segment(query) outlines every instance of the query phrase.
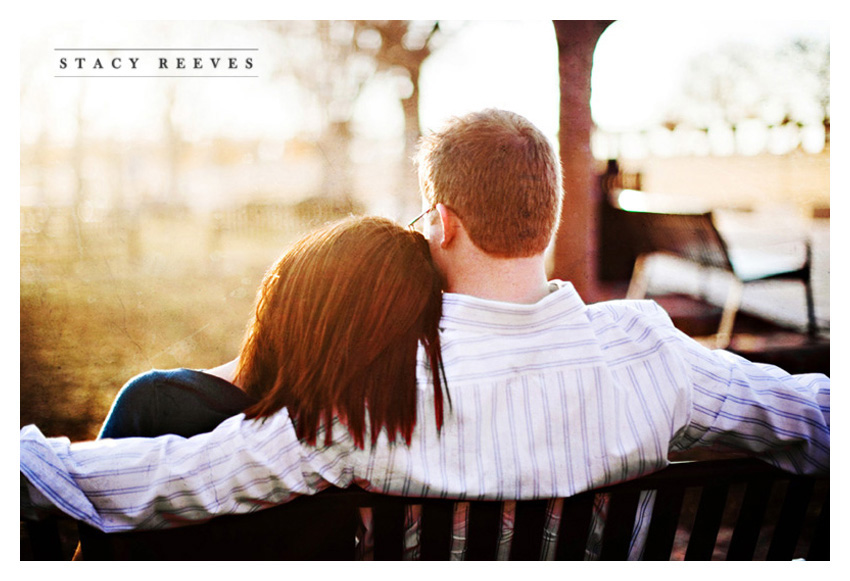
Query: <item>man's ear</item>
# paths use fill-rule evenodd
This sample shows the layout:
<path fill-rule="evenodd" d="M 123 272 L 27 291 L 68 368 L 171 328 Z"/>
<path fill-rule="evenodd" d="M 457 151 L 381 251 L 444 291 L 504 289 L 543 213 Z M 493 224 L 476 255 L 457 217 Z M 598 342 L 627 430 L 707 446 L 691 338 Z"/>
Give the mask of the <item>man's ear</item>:
<path fill-rule="evenodd" d="M 439 215 L 441 226 L 440 248 L 446 248 L 450 245 L 457 235 L 458 223 L 458 217 L 448 208 L 445 205 L 438 203 L 435 208 Z"/>

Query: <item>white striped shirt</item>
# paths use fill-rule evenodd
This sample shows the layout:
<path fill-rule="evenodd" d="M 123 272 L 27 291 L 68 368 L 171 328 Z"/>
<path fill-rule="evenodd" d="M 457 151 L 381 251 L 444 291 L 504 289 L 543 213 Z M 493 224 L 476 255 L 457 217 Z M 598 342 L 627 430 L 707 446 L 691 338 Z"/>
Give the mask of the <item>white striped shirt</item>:
<path fill-rule="evenodd" d="M 383 434 L 376 445 L 358 449 L 344 427 L 335 422 L 331 446 L 307 446 L 299 441 L 285 409 L 262 421 L 245 421 L 242 415 L 231 418 L 210 433 L 191 437 L 134 438 L 70 444 L 67 438 L 45 438 L 34 425 L 21 429 L 21 472 L 55 507 L 104 531 L 161 527 L 222 514 L 247 512 L 332 486 L 345 487 L 353 483 L 371 491 L 412 496 L 436 496 L 466 499 L 518 499 L 563 497 L 658 470 L 666 465 L 669 452 L 710 445 L 724 445 L 757 453 L 776 466 L 799 473 L 829 472 L 829 377 L 818 374 L 792 376 L 775 367 L 755 364 L 724 351 L 709 351 L 674 328 L 667 314 L 652 301 L 614 301 L 586 306 L 569 283 L 555 283 L 559 288 L 534 305 L 495 302 L 458 294 L 445 294 L 441 336 L 450 401 L 441 435 L 436 432 L 430 374 L 424 355 L 418 363 L 419 394 L 418 420 L 410 447 L 388 444 Z"/>

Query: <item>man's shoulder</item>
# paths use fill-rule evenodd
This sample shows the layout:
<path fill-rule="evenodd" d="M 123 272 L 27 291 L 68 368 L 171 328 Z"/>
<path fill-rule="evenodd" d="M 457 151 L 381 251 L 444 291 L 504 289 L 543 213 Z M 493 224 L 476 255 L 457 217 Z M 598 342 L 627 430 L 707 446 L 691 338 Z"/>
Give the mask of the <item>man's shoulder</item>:
<path fill-rule="evenodd" d="M 618 329 L 627 335 L 636 334 L 641 335 L 662 333 L 666 335 L 671 331 L 675 331 L 675 327 L 670 316 L 659 304 L 652 300 L 640 300 L 618 299 L 588 303 L 585 305 L 572 285 L 567 282 L 555 280 L 550 282 L 554 294 L 562 293 L 566 296 L 572 296 L 576 304 L 581 304 L 582 309 L 573 311 L 573 315 L 581 312 L 597 334 Z"/>
<path fill-rule="evenodd" d="M 649 299 L 634 300 L 630 299 L 613 299 L 592 303 L 588 303 L 588 308 L 604 310 L 611 312 L 627 311 L 628 312 L 634 311 L 644 313 L 651 315 L 658 314 L 666 314 L 666 312 L 656 301 Z"/>
<path fill-rule="evenodd" d="M 605 319 L 617 322 L 633 322 L 644 321 L 652 324 L 672 327 L 673 323 L 669 315 L 659 304 L 652 300 L 639 300 L 617 299 L 588 304 L 588 315 L 591 321 Z"/>

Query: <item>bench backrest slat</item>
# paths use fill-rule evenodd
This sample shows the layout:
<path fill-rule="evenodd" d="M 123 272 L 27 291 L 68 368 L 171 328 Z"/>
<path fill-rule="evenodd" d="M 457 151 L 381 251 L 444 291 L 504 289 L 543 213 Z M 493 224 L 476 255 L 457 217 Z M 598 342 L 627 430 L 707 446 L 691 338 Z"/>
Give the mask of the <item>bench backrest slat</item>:
<path fill-rule="evenodd" d="M 405 506 L 398 504 L 383 504 L 372 508 L 372 513 L 374 525 L 374 559 L 379 560 L 401 560 L 404 553 L 404 548 L 403 544 L 404 536 Z"/>
<path fill-rule="evenodd" d="M 586 547 L 592 519 L 592 514 L 594 495 L 590 494 L 581 494 L 573 497 L 562 499 L 562 505 L 556 553 L 556 560 L 575 561 L 585 559 Z"/>
<path fill-rule="evenodd" d="M 767 481 L 755 481 L 747 484 L 745 492 L 738 516 L 737 524 L 733 533 L 727 555 L 727 560 L 752 560 L 755 551 L 758 538 L 765 516 L 772 487 L 772 483 Z"/>
<path fill-rule="evenodd" d="M 822 506 L 821 511 L 817 517 L 809 549 L 806 555 L 806 560 L 821 561 L 828 561 L 830 558 L 830 540 L 830 528 L 829 499 L 827 494 Z"/>
<path fill-rule="evenodd" d="M 467 529 L 467 543 L 465 556 L 466 560 L 476 561 L 485 560 L 492 560 L 496 558 L 501 527 L 502 503 L 497 501 L 471 501 L 469 505 L 469 509 Z"/>
<path fill-rule="evenodd" d="M 454 506 L 448 503 L 426 503 L 422 505 L 420 543 L 420 559 L 430 561 L 441 561 L 450 559 Z"/>
<path fill-rule="evenodd" d="M 779 520 L 776 526 L 767 556 L 767 560 L 782 560 L 784 556 L 794 551 L 799 538 L 802 526 L 811 497 L 813 489 L 814 481 L 810 479 L 793 479 L 789 483 Z"/>
<path fill-rule="evenodd" d="M 358 557 L 357 534 L 363 522 L 372 522 L 372 557 L 379 560 L 417 559 L 440 560 L 461 556 L 467 560 L 532 559 L 582 560 L 593 554 L 604 560 L 628 559 L 637 521 L 643 523 L 646 533 L 643 556 L 644 560 L 773 559 L 829 559 L 829 478 L 791 476 L 752 459 L 676 464 L 652 475 L 563 498 L 516 501 L 403 498 L 368 493 L 359 489 L 332 489 L 250 514 L 218 517 L 205 523 L 164 530 L 105 534 L 83 524 L 78 525 L 85 559 L 168 560 L 350 560 Z M 34 558 L 50 558 L 50 547 L 57 542 L 48 522 L 28 523 Z M 591 534 L 597 508 L 603 507 L 602 534 Z M 455 543 L 455 534 L 466 541 Z"/>
<path fill-rule="evenodd" d="M 685 560 L 710 560 L 714 550 L 728 493 L 728 485 L 724 484 L 710 485 L 703 487 L 694 523 L 685 556 Z"/>
<path fill-rule="evenodd" d="M 657 561 L 661 560 L 665 561 L 670 559 L 684 499 L 685 487 L 680 485 L 660 486 L 657 489 L 655 503 L 660 506 L 664 506 L 668 509 L 661 511 L 654 511 L 647 535 L 646 545 L 644 551 L 644 560 Z"/>
<path fill-rule="evenodd" d="M 603 541 L 601 549 L 601 560 L 623 560 L 627 558 L 640 497 L 640 490 L 631 488 L 621 491 L 609 492 L 609 505 L 603 531 Z"/>

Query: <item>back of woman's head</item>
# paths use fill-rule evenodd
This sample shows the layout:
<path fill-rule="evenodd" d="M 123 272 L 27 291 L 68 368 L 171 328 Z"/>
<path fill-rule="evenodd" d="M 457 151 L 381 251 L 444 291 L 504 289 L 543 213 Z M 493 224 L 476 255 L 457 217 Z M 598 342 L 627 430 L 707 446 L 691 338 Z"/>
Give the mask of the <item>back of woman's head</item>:
<path fill-rule="evenodd" d="M 367 430 L 372 443 L 384 427 L 391 442 L 401 435 L 408 444 L 416 421 L 416 358 L 420 341 L 426 350 L 433 378 L 438 429 L 442 421 L 442 381 L 438 325 L 441 314 L 441 281 L 423 237 L 388 220 L 368 217 L 347 219 L 318 230 L 300 240 L 275 263 L 267 273 L 259 290 L 255 315 L 249 327 L 240 356 L 237 382 L 260 401 L 245 412 L 248 418 L 266 417 L 286 406 L 300 438 L 315 444 L 318 432 L 325 426 L 325 442 L 330 443 L 332 418 L 338 417 L 348 428 L 358 446 L 363 447 Z"/>

